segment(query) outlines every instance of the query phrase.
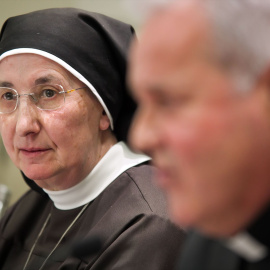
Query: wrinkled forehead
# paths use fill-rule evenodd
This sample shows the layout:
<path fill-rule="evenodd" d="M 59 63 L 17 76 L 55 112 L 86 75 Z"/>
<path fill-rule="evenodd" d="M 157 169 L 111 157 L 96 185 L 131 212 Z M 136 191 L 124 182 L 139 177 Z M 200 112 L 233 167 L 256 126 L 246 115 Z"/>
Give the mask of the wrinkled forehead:
<path fill-rule="evenodd" d="M 195 9 L 195 7 L 180 6 L 172 7 L 157 13 L 152 16 L 146 24 L 141 33 L 140 38 L 140 42 L 133 43 L 131 51 L 130 60 L 131 65 L 130 68 L 129 78 L 137 80 L 137 78 L 147 78 L 148 75 L 152 73 L 162 75 L 166 66 L 177 69 L 181 65 L 185 65 L 189 61 L 198 58 L 198 60 L 208 52 L 209 37 L 208 20 L 203 16 L 202 12 Z"/>
<path fill-rule="evenodd" d="M 161 11 L 154 14 L 147 22 L 140 36 L 141 40 L 140 45 L 141 49 L 150 51 L 154 49 L 161 51 L 165 46 L 168 52 L 172 50 L 174 54 L 183 49 L 193 44 L 200 43 L 202 39 L 208 38 L 210 23 L 206 13 L 198 4 L 192 4 L 192 1 L 182 1 L 185 2 L 191 2 L 190 4 L 182 4 L 181 1 L 177 1 L 176 3 Z"/>
<path fill-rule="evenodd" d="M 19 85 L 28 82 L 34 84 L 60 84 L 65 87 L 68 84 L 72 86 L 74 83 L 81 84 L 78 79 L 67 70 L 63 67 L 57 63 L 47 58 L 37 54 L 27 53 L 20 54 L 16 54 L 8 56 L 4 58 L 0 61 L 0 82 L 7 84 L 7 83 L 12 84 L 17 81 Z"/>

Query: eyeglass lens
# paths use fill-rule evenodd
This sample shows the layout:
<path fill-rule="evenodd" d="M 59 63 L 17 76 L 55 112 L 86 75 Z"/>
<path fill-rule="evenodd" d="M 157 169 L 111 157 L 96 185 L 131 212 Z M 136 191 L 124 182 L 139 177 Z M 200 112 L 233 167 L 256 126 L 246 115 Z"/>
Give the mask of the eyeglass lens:
<path fill-rule="evenodd" d="M 8 113 L 13 112 L 16 108 L 18 103 L 18 99 L 24 96 L 29 96 L 30 100 L 35 103 L 38 108 L 45 110 L 51 110 L 56 109 L 62 106 L 65 101 L 65 97 L 64 90 L 61 85 L 37 85 L 30 89 L 30 94 L 22 94 L 18 95 L 17 91 L 11 88 L 0 87 L 0 113 Z"/>

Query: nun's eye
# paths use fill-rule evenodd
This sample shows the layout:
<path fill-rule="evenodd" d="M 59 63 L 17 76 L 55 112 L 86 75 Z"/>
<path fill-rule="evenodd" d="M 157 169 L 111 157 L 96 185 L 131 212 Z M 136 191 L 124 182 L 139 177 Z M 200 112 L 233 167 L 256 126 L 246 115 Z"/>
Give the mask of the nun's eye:
<path fill-rule="evenodd" d="M 59 90 L 56 88 L 52 86 L 47 86 L 40 88 L 37 92 L 38 99 L 49 99 L 56 98 L 59 94 Z"/>
<path fill-rule="evenodd" d="M 11 92 L 5 92 L 7 93 L 3 94 L 2 98 L 6 100 L 11 100 L 16 99 L 16 95 L 15 95 Z"/>
<path fill-rule="evenodd" d="M 42 91 L 42 95 L 41 96 L 45 98 L 51 98 L 58 94 L 58 92 L 52 89 L 46 89 Z"/>

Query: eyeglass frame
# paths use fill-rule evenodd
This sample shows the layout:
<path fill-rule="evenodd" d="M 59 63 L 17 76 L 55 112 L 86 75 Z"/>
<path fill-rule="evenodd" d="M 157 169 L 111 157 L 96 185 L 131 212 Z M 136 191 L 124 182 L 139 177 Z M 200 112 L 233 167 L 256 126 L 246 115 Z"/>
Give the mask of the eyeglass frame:
<path fill-rule="evenodd" d="M 5 88 L 5 89 L 9 89 L 15 91 L 16 95 L 13 95 L 17 97 L 15 108 L 12 111 L 8 112 L 1 112 L 0 110 L 0 114 L 9 114 L 14 112 L 18 107 L 19 101 L 21 96 L 31 96 L 32 98 L 33 99 L 29 99 L 35 104 L 38 109 L 46 111 L 53 111 L 58 109 L 64 106 L 65 104 L 65 95 L 64 96 L 64 100 L 63 104 L 56 108 L 52 109 L 45 109 L 41 108 L 37 105 L 36 105 L 34 96 L 35 94 L 36 93 L 31 93 L 19 94 L 17 90 L 13 88 L 9 87 L 0 87 L 0 89 Z M 31 88 L 31 89 L 39 85 L 58 86 L 63 90 L 58 93 L 58 94 L 66 94 L 79 90 L 84 89 L 89 87 L 86 86 L 73 89 L 72 89 L 65 91 L 63 86 L 59 84 L 39 84 L 35 86 Z"/>

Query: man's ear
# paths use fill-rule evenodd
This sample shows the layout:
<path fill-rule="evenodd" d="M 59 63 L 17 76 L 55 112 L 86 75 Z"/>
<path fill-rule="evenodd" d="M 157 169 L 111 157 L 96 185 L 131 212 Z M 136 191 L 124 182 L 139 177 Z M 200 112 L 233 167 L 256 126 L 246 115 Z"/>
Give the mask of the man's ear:
<path fill-rule="evenodd" d="M 105 111 L 103 109 L 102 114 L 100 120 L 100 129 L 103 130 L 107 130 L 110 126 L 110 121 Z"/>

